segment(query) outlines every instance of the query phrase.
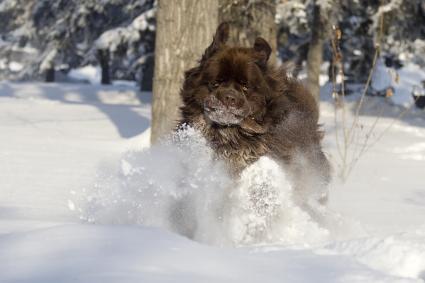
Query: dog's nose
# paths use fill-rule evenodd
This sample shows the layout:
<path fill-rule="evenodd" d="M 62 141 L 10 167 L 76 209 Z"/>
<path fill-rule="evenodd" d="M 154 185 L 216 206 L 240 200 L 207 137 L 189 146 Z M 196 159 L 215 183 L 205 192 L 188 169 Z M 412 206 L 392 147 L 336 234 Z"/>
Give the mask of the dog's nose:
<path fill-rule="evenodd" d="M 229 93 L 225 95 L 225 104 L 229 106 L 236 106 L 236 102 L 237 100 L 234 94 L 230 93 Z"/>
<path fill-rule="evenodd" d="M 239 98 L 238 94 L 234 91 L 229 90 L 229 91 L 224 92 L 221 97 L 222 97 L 222 102 L 228 107 L 237 107 L 239 103 L 240 98 Z"/>

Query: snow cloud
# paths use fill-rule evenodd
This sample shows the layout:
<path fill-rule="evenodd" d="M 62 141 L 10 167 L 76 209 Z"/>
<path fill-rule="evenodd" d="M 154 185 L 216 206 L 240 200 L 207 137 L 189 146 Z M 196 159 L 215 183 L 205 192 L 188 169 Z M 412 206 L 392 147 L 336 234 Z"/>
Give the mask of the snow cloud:
<path fill-rule="evenodd" d="M 220 246 L 276 244 L 307 246 L 311 244 L 327 241 L 341 231 L 345 224 L 341 217 L 323 207 L 311 205 L 307 208 L 298 204 L 292 195 L 292 187 L 282 167 L 268 157 L 262 158 L 242 172 L 240 179 L 236 180 L 229 175 L 220 161 L 214 159 L 213 153 L 200 134 L 190 127 L 179 132 L 161 144 L 144 151 L 134 151 L 126 153 L 119 162 L 102 169 L 93 188 L 82 193 L 76 202 L 83 219 L 91 223 L 110 224 L 138 224 L 164 228 L 201 242 Z"/>

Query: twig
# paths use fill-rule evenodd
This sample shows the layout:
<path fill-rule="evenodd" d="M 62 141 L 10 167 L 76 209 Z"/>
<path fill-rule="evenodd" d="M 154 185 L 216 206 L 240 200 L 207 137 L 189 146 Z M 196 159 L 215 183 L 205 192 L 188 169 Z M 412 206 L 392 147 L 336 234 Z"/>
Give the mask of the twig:
<path fill-rule="evenodd" d="M 339 46 L 339 41 L 341 37 L 341 32 L 338 28 L 334 27 L 334 37 L 331 42 L 332 48 L 334 54 L 333 59 L 332 73 L 333 95 L 335 101 L 334 112 L 336 142 L 338 151 L 341 161 L 341 168 L 340 177 L 345 181 L 362 155 L 372 146 L 377 142 L 375 141 L 370 145 L 370 140 L 383 113 L 383 110 L 376 118 L 364 137 L 364 141 L 360 147 L 355 147 L 350 157 L 351 148 L 355 142 L 355 139 L 359 137 L 357 133 L 359 124 L 360 113 L 364 104 L 365 98 L 371 83 L 372 79 L 380 53 L 380 44 L 383 34 L 384 12 L 379 15 L 379 28 L 372 65 L 367 78 L 365 85 L 354 113 L 354 118 L 349 129 L 347 129 L 346 120 L 345 90 L 344 77 L 344 73 L 342 67 L 340 68 L 339 73 L 341 77 L 341 97 L 337 94 L 335 70 L 337 64 L 341 64 L 342 57 Z M 339 138 L 340 132 L 338 126 L 338 119 L 337 102 L 341 102 L 342 106 L 342 127 L 341 131 L 343 139 L 343 145 Z M 339 97 L 341 101 L 338 100 Z"/>

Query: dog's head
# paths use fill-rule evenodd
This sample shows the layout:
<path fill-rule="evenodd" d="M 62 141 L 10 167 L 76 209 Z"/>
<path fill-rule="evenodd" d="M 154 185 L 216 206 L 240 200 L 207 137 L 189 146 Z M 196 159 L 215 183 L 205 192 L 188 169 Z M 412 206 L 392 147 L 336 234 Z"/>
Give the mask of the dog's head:
<path fill-rule="evenodd" d="M 223 23 L 218 27 L 212 43 L 205 51 L 200 63 L 200 69 L 199 83 L 196 98 L 203 109 L 203 114 L 208 122 L 221 126 L 238 126 L 247 125 L 247 120 L 254 121 L 261 121 L 265 113 L 267 97 L 270 91 L 265 76 L 265 72 L 271 51 L 269 44 L 263 38 L 257 38 L 253 47 L 249 48 L 235 47 L 230 47 L 226 45 L 229 34 L 229 27 L 227 23 Z"/>

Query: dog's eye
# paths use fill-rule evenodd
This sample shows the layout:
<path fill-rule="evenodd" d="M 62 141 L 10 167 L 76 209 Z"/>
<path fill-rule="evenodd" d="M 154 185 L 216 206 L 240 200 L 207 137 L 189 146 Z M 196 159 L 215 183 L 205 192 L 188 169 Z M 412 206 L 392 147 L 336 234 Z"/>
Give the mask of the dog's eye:
<path fill-rule="evenodd" d="M 218 88 L 220 84 L 220 82 L 216 81 L 212 82 L 210 84 L 211 89 L 212 88 Z"/>

